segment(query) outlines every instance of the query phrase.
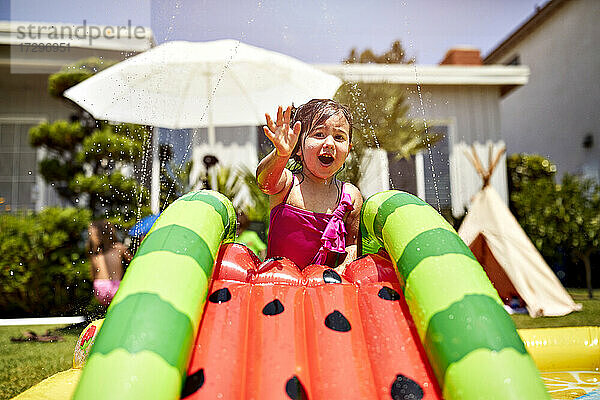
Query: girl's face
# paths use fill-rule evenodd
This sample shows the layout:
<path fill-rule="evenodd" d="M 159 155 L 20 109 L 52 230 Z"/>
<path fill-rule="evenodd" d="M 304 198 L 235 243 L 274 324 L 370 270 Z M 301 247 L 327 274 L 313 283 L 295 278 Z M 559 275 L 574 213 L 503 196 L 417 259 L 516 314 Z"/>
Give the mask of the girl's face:
<path fill-rule="evenodd" d="M 350 126 L 343 114 L 340 112 L 331 116 L 323 123 L 313 128 L 313 130 L 307 133 L 299 150 L 297 155 L 302 155 L 303 165 L 311 174 L 317 178 L 326 180 L 334 175 L 341 168 L 349 153 L 351 146 L 349 135 Z"/>

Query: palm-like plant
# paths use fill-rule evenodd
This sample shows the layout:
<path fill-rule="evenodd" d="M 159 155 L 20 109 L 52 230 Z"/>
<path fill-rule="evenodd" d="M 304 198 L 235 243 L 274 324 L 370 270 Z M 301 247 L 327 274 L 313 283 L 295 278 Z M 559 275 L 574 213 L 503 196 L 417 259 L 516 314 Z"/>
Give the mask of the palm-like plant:
<path fill-rule="evenodd" d="M 238 168 L 239 185 L 243 185 L 247 188 L 248 198 L 248 202 L 243 208 L 244 211 L 248 216 L 251 221 L 260 221 L 265 223 L 265 226 L 268 226 L 270 208 L 268 196 L 261 191 L 257 183 L 255 173 L 246 166 L 242 166 Z"/>
<path fill-rule="evenodd" d="M 377 84 L 346 82 L 340 88 L 334 98 L 339 102 L 348 106 L 353 114 L 353 150 L 347 162 L 342 178 L 356 185 L 362 176 L 361 163 L 367 161 L 367 149 L 381 149 L 395 154 L 395 158 L 407 158 L 425 149 L 440 138 L 436 135 L 427 134 L 424 122 L 413 119 L 407 117 L 410 106 L 400 85 L 388 84 Z"/>

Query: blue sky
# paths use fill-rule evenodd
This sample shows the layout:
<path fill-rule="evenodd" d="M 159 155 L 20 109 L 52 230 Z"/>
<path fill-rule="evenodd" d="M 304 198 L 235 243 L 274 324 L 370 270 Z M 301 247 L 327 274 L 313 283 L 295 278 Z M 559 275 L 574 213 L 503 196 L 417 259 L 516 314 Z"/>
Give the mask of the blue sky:
<path fill-rule="evenodd" d="M 470 45 L 481 49 L 483 56 L 534 12 L 534 7 L 543 5 L 548 0 L 403 0 L 368 2 L 363 0 L 329 1 L 280 0 L 276 1 L 139 0 L 121 1 L 113 0 L 77 1 L 55 0 L 0 0 L 0 20 L 7 20 L 81 23 L 85 19 L 88 24 L 125 25 L 129 19 L 136 25 L 150 26 L 158 44 L 168 40 L 188 40 L 199 41 L 232 38 L 296 57 L 304 61 L 318 63 L 337 63 L 346 56 L 352 47 L 360 49 L 371 48 L 378 52 L 387 49 L 394 40 L 401 39 L 409 56 L 415 56 L 420 64 L 434 64 L 440 61 L 448 48 L 458 45 Z"/>

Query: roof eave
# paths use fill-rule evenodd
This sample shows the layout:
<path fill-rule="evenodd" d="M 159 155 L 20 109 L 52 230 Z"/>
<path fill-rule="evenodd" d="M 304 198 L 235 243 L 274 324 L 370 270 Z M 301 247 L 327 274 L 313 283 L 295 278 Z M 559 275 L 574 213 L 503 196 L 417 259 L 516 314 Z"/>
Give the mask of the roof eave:
<path fill-rule="evenodd" d="M 527 84 L 530 72 L 528 66 L 502 66 L 498 65 L 484 66 L 452 66 L 418 65 L 380 64 L 318 64 L 314 66 L 324 71 L 336 76 L 345 81 L 350 81 L 372 83 L 389 83 L 411 85 L 478 85 L 499 86 L 504 94 L 517 87 Z"/>

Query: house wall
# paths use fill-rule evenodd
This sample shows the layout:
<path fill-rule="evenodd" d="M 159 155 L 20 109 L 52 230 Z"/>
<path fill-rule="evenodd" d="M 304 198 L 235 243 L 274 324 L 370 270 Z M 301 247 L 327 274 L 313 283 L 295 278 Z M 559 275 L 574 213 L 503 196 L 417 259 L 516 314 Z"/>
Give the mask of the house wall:
<path fill-rule="evenodd" d="M 0 44 L 0 199 L 0 211 L 14 211 L 20 209 L 39 209 L 45 206 L 64 205 L 52 187 L 45 184 L 38 172 L 38 162 L 43 156 L 43 152 L 32 148 L 29 144 L 28 133 L 30 128 L 44 121 L 55 121 L 61 119 L 68 119 L 74 110 L 64 101 L 51 97 L 48 93 L 48 81 L 49 75 L 58 71 L 64 65 L 93 56 L 97 56 L 112 60 L 121 60 L 132 53 L 113 50 L 73 47 L 68 53 L 46 52 L 16 59 L 14 52 L 18 52 L 18 45 Z M 27 61 L 29 66 L 25 69 L 19 62 Z M 14 62 L 22 66 L 12 65 L 13 71 L 10 65 Z M 36 73 L 23 73 L 26 71 L 33 71 Z"/>
<path fill-rule="evenodd" d="M 71 111 L 65 103 L 53 98 L 47 94 L 48 74 L 11 74 L 9 65 L 0 65 L 0 85 L 2 92 L 0 99 L 0 170 L 0 197 L 4 198 L 4 204 L 0 206 L 8 210 L 39 208 L 43 206 L 60 204 L 58 197 L 52 189 L 43 183 L 38 173 L 38 162 L 42 155 L 29 145 L 28 133 L 30 128 L 44 121 L 53 121 L 59 119 L 68 119 Z"/>
<path fill-rule="evenodd" d="M 389 187 L 410 191 L 440 209 L 447 208 L 448 202 L 452 203 L 452 212 L 456 215 L 461 215 L 468 204 L 455 204 L 455 194 L 461 194 L 460 198 L 470 199 L 470 194 L 475 194 L 481 187 L 481 179 L 463 179 L 458 183 L 452 177 L 472 172 L 472 168 L 462 151 L 455 151 L 456 144 L 470 145 L 477 142 L 486 147 L 491 143 L 497 146 L 503 145 L 501 134 L 499 103 L 502 96 L 527 84 L 529 75 L 529 68 L 525 66 L 490 65 L 486 66 L 462 65 L 423 66 L 415 65 L 367 64 L 346 64 L 342 65 L 319 65 L 323 71 L 331 73 L 348 82 L 381 83 L 396 84 L 405 89 L 410 103 L 409 116 L 426 122 L 431 126 L 430 133 L 446 132 L 446 142 L 404 162 L 395 159 L 394 155 L 390 154 L 371 169 L 381 175 L 388 170 L 390 174 Z M 503 199 L 507 202 L 506 165 L 504 156 L 494 171 L 500 179 L 492 183 Z M 385 184 L 374 179 L 368 181 L 370 192 L 388 189 Z M 487 168 L 487 155 L 483 161 Z"/>
<path fill-rule="evenodd" d="M 496 141 L 501 139 L 500 118 L 498 103 L 500 94 L 498 86 L 470 86 L 455 85 L 451 86 L 421 86 L 421 97 L 416 86 L 406 87 L 411 108 L 409 113 L 410 117 L 422 120 L 446 120 L 451 119 L 455 120 L 455 130 L 451 139 L 451 145 L 460 141 L 470 144 L 475 141 L 484 142 L 488 140 Z"/>
<path fill-rule="evenodd" d="M 521 64 L 529 66 L 531 72 L 529 84 L 507 95 L 500 103 L 501 131 L 509 153 L 521 152 L 541 154 L 556 163 L 559 175 L 566 173 L 584 173 L 599 178 L 600 156 L 600 54 L 597 47 L 600 40 L 600 25 L 597 20 L 600 13 L 600 1 L 594 0 L 568 0 L 548 18 L 527 35 L 508 52 L 491 62 L 506 64 L 518 55 Z M 584 136 L 593 134 L 594 145 L 589 150 L 583 147 Z"/>
<path fill-rule="evenodd" d="M 425 121 L 430 125 L 430 133 L 446 134 L 440 143 L 416 157 L 414 171 L 416 179 L 424 179 L 422 193 L 416 193 L 436 208 L 445 209 L 451 206 L 454 216 L 460 216 L 469 205 L 471 196 L 478 192 L 481 186 L 481 180 L 470 163 L 466 159 L 462 150 L 457 151 L 456 146 L 460 144 L 470 145 L 476 142 L 487 146 L 488 142 L 497 143 L 502 141 L 499 105 L 500 87 L 491 85 L 465 85 L 439 86 L 424 86 L 420 88 L 421 96 L 417 87 L 406 87 L 408 99 L 411 104 L 409 117 Z M 492 184 L 506 203 L 508 202 L 506 160 L 503 156 L 495 170 Z M 395 163 L 390 163 L 390 174 L 402 174 L 402 171 L 394 171 Z M 463 176 L 474 176 L 476 179 L 455 179 Z M 488 164 L 487 156 L 481 160 L 486 168 Z M 418 177 L 420 169 L 424 178 Z M 468 167 L 467 171 L 459 170 Z"/>

